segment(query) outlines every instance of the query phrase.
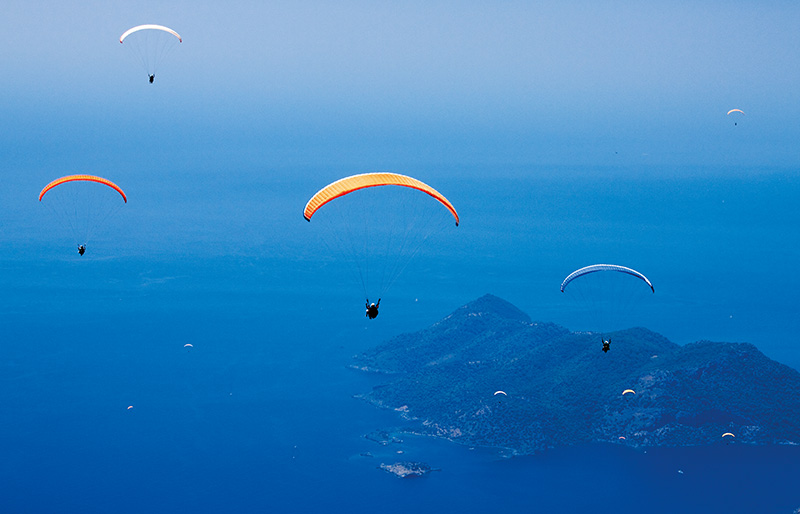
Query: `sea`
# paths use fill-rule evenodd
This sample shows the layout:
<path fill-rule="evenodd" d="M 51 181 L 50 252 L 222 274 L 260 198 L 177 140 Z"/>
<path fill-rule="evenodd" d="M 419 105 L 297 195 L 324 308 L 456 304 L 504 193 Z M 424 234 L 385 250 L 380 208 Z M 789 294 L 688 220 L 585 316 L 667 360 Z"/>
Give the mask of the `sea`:
<path fill-rule="evenodd" d="M 800 174 L 783 168 L 545 167 L 475 168 L 466 171 L 432 167 L 419 173 L 457 207 L 462 222 L 432 236 L 382 300 L 379 318 L 365 319 L 361 287 L 326 250 L 302 215 L 303 205 L 330 177 L 304 168 L 217 173 L 184 169 L 147 171 L 116 178 L 130 200 L 101 229 L 82 258 L 59 222 L 35 200 L 39 189 L 51 179 L 44 169 L 13 175 L 0 192 L 3 252 L 0 258 L 0 513 L 433 512 L 792 513 L 800 504 L 800 446 L 759 447 L 740 442 L 681 448 L 632 448 L 621 445 L 572 446 L 526 456 L 421 436 L 400 435 L 402 442 L 383 445 L 363 437 L 374 430 L 395 430 L 408 424 L 395 411 L 378 409 L 357 397 L 387 379 L 348 368 L 353 356 L 398 334 L 421 330 L 487 292 L 508 300 L 535 319 L 574 327 L 578 321 L 558 288 L 563 277 L 579 267 L 604 262 L 631 266 L 648 275 L 657 290 L 650 305 L 631 314 L 630 325 L 645 326 L 682 345 L 701 340 L 751 342 L 769 357 L 800 370 L 798 339 Z M 436 470 L 422 478 L 400 479 L 379 469 L 381 463 L 423 461 Z M 341 170 L 327 170 L 332 181 Z"/>

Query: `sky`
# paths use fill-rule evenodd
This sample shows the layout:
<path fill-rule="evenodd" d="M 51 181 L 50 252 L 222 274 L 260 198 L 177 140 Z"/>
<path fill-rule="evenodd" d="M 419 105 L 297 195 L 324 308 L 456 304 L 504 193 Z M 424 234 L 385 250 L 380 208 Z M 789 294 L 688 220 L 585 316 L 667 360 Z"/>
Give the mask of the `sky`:
<path fill-rule="evenodd" d="M 7 167 L 45 161 L 49 165 L 136 167 L 143 160 L 182 163 L 215 169 L 230 163 L 275 169 L 288 165 L 397 167 L 481 164 L 506 165 L 659 165 L 794 166 L 800 158 L 796 147 L 798 106 L 793 93 L 799 87 L 797 8 L 792 2 L 614 2 L 598 5 L 593 2 L 338 2 L 334 5 L 311 2 L 10 2 L 0 23 L 4 93 L 2 138 Z M 168 25 L 183 35 L 184 43 L 169 55 L 153 88 L 142 87 L 138 65 L 115 41 L 131 25 L 152 22 Z M 734 107 L 745 110 L 748 136 L 732 140 L 726 112 Z M 30 156 L 38 144 L 48 146 L 47 155 Z"/>

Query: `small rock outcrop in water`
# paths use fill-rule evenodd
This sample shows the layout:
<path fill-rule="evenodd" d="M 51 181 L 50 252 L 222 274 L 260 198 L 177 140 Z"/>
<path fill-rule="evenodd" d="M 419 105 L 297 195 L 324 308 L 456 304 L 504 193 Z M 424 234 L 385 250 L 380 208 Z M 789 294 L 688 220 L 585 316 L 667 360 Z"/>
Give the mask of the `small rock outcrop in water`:
<path fill-rule="evenodd" d="M 680 346 L 645 328 L 634 328 L 611 334 L 612 350 L 603 354 L 597 334 L 575 333 L 553 323 L 535 322 L 513 305 L 489 294 L 460 308 L 436 324 L 417 333 L 400 335 L 357 357 L 353 368 L 389 373 L 386 383 L 361 396 L 373 404 L 398 411 L 403 418 L 415 421 L 415 432 L 443 437 L 465 444 L 508 448 L 518 454 L 533 453 L 547 448 L 594 442 L 608 442 L 633 446 L 680 446 L 716 443 L 727 431 L 735 435 L 734 444 L 796 444 L 800 442 L 800 372 L 767 358 L 751 344 L 702 342 Z M 621 395 L 625 389 L 633 389 L 636 394 Z M 500 389 L 507 395 L 494 395 Z"/>
<path fill-rule="evenodd" d="M 431 472 L 433 470 L 427 464 L 416 462 L 399 462 L 392 464 L 388 464 L 382 463 L 379 468 L 400 478 L 419 477 Z"/>
<path fill-rule="evenodd" d="M 376 430 L 363 436 L 367 439 L 385 446 L 394 443 L 401 443 L 404 441 L 396 437 L 392 434 L 387 431 L 383 430 Z"/>

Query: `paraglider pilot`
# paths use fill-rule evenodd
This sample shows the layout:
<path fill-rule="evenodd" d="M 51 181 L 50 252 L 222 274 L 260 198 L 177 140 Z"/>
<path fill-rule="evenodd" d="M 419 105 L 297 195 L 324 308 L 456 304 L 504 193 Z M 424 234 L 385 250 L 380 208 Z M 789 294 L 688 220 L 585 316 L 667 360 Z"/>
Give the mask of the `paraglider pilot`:
<path fill-rule="evenodd" d="M 151 84 L 154 83 L 154 74 L 150 75 L 149 76 L 149 81 Z"/>
<path fill-rule="evenodd" d="M 604 353 L 609 351 L 610 347 L 610 340 L 607 340 L 603 339 L 602 342 L 603 346 L 602 350 Z"/>
<path fill-rule="evenodd" d="M 81 244 L 80 246 L 79 244 L 78 251 L 79 255 L 84 255 L 86 249 L 85 245 Z"/>
<path fill-rule="evenodd" d="M 370 303 L 368 299 L 366 301 L 366 316 L 370 319 L 375 319 L 378 315 L 378 310 L 381 298 L 380 297 L 377 303 Z"/>

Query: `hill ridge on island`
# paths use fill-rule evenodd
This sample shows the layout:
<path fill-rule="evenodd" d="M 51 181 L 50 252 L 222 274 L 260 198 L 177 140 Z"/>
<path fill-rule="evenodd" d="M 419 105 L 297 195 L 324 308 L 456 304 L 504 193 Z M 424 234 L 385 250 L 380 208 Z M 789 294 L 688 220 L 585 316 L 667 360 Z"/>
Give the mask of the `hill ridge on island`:
<path fill-rule="evenodd" d="M 575 333 L 554 323 L 535 321 L 507 301 L 488 294 L 461 307 L 432 326 L 414 333 L 400 335 L 355 357 L 354 369 L 389 373 L 386 383 L 361 396 L 376 405 L 397 410 L 420 427 L 414 430 L 467 444 L 509 448 L 520 454 L 533 453 L 547 448 L 595 442 L 606 442 L 636 446 L 680 446 L 708 444 L 720 441 L 722 433 L 733 432 L 737 443 L 764 444 L 797 444 L 800 440 L 800 372 L 768 358 L 751 344 L 702 341 L 681 346 L 646 328 L 633 328 L 613 333 L 613 350 L 604 355 L 595 334 Z M 625 389 L 635 390 L 635 394 L 621 394 Z M 493 395 L 500 389 L 508 395 Z"/>

